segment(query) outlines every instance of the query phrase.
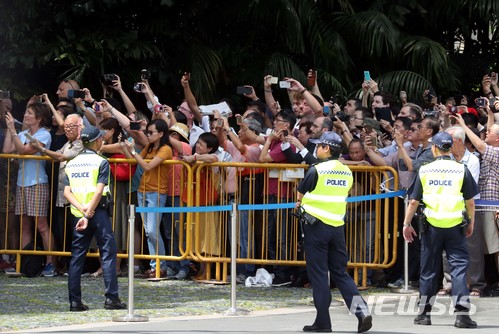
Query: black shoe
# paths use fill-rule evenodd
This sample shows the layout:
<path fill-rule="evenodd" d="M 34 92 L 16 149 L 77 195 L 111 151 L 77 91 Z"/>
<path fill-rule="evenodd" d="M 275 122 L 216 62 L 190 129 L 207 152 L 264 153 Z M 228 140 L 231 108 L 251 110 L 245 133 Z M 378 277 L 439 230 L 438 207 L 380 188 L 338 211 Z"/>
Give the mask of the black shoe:
<path fill-rule="evenodd" d="M 363 315 L 358 318 L 358 333 L 362 333 L 368 331 L 372 326 L 372 316 L 370 315 Z"/>
<path fill-rule="evenodd" d="M 330 328 L 321 328 L 314 324 L 312 325 L 308 325 L 303 327 L 303 331 L 306 332 L 332 332 L 332 329 Z"/>
<path fill-rule="evenodd" d="M 127 305 L 120 300 L 120 299 L 113 300 L 109 298 L 106 298 L 105 302 L 104 307 L 106 310 L 111 310 L 126 309 Z"/>
<path fill-rule="evenodd" d="M 419 314 L 414 320 L 414 324 L 421 325 L 431 325 L 431 318 L 429 314 Z"/>
<path fill-rule="evenodd" d="M 460 328 L 477 328 L 477 323 L 470 318 L 469 315 L 457 315 L 456 320 L 454 326 Z"/>
<path fill-rule="evenodd" d="M 70 311 L 73 312 L 77 312 L 88 311 L 89 309 L 89 307 L 80 302 L 71 302 L 70 305 Z"/>

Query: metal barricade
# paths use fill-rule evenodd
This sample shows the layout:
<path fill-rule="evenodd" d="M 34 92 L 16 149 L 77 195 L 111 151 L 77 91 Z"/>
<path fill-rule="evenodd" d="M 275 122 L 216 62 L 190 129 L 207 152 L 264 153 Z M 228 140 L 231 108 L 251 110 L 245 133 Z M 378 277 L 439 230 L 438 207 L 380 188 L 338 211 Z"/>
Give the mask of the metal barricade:
<path fill-rule="evenodd" d="M 307 169 L 306 165 L 243 163 L 199 163 L 192 166 L 180 161 L 173 160 L 162 162 L 178 171 L 170 176 L 171 186 L 168 191 L 175 196 L 170 196 L 165 207 L 147 208 L 162 215 L 163 228 L 156 231 L 158 238 L 162 237 L 165 242 L 165 254 L 149 255 L 141 217 L 136 216 L 135 241 L 135 260 L 142 260 L 171 261 L 191 260 L 206 264 L 202 279 L 226 282 L 230 260 L 231 240 L 230 236 L 231 204 L 237 203 L 237 227 L 236 236 L 238 265 L 250 267 L 271 265 L 294 266 L 305 266 L 305 256 L 302 245 L 302 228 L 296 218 L 291 215 L 296 201 L 296 188 Z M 354 182 L 348 202 L 345 229 L 348 251 L 350 255 L 349 268 L 353 269 L 354 279 L 358 282 L 362 273 L 361 285 L 366 286 L 367 270 L 388 268 L 396 261 L 397 223 L 397 197 L 383 194 L 379 188 L 382 180 L 394 175 L 393 184 L 398 184 L 397 173 L 390 167 L 363 167 L 351 166 L 354 176 Z M 130 181 L 118 181 L 111 176 L 110 190 L 114 200 L 114 206 L 111 217 L 118 244 L 119 258 L 126 258 L 131 245 L 127 243 L 129 230 L 127 226 L 128 216 L 127 208 L 131 203 L 143 208 L 144 204 L 138 202 Z M 8 222 L 6 231 L 1 235 L 0 254 L 33 254 L 63 256 L 70 256 L 67 238 L 52 251 L 28 251 L 12 245 L 11 228 L 16 218 L 12 210 L 4 210 L 2 217 Z M 1 184 L 3 194 L 12 193 L 14 164 L 25 159 L 47 160 L 46 157 L 22 156 L 1 154 L 0 161 L 6 167 L 1 169 L 6 175 Z M 12 207 L 11 196 L 2 196 L 2 208 Z M 62 210 L 64 226 L 72 226 L 66 222 L 71 216 L 67 207 Z M 109 159 L 110 163 L 136 163 L 134 159 Z M 54 200 L 57 189 L 55 185 L 51 187 L 51 204 Z M 48 215 L 50 224 L 59 213 L 50 211 Z M 64 236 L 72 237 L 72 230 L 64 230 Z M 92 251 L 89 256 L 99 257 L 98 252 Z M 52 176 L 59 172 L 52 166 Z"/>

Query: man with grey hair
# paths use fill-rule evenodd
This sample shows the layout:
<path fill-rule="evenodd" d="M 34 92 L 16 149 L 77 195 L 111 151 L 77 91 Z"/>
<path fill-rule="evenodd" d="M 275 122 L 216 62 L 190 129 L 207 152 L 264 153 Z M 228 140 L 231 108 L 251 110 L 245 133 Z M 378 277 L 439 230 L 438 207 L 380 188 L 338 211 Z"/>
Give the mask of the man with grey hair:
<path fill-rule="evenodd" d="M 470 261 L 467 273 L 468 275 L 468 281 L 472 296 L 479 296 L 486 286 L 484 274 L 484 262 L 482 236 L 478 233 L 473 233 L 467 240 L 468 249 L 470 257 L 474 261 Z M 464 129 L 459 126 L 452 126 L 445 131 L 453 137 L 453 144 L 451 148 L 451 152 L 456 161 L 460 162 L 466 165 L 476 183 L 478 184 L 480 172 L 480 160 L 466 148 L 464 144 L 466 135 Z M 439 294 L 444 295 L 450 294 L 452 284 L 451 279 L 449 263 L 444 255 L 443 260 L 444 273 L 443 288 Z M 475 200 L 480 199 L 480 193 L 475 198 Z"/>

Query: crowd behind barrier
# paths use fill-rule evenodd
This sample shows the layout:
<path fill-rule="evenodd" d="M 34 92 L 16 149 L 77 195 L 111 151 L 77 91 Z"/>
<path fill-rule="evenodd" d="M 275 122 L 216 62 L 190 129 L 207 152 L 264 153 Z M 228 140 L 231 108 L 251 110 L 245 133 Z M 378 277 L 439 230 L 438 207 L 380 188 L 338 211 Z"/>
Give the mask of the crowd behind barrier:
<path fill-rule="evenodd" d="M 178 266 L 179 262 L 186 259 L 205 264 L 215 263 L 214 271 L 209 264 L 197 279 L 226 281 L 230 259 L 230 230 L 231 204 L 236 203 L 244 208 L 238 210 L 238 215 L 247 214 L 247 222 L 243 227 L 239 216 L 237 220 L 237 264 L 243 266 L 269 267 L 279 265 L 302 267 L 306 264 L 302 244 L 302 227 L 293 215 L 295 196 L 288 202 L 268 203 L 268 196 L 257 196 L 252 189 L 268 187 L 267 179 L 277 178 L 282 182 L 288 182 L 293 189 L 301 179 L 306 166 L 293 164 L 223 163 L 204 163 L 191 166 L 180 161 L 169 160 L 162 163 L 169 166 L 177 165 L 182 166 L 180 203 L 173 203 L 169 206 L 148 208 L 141 207 L 130 190 L 130 181 L 112 181 L 110 188 L 114 203 L 111 212 L 112 223 L 118 245 L 120 259 L 126 258 L 128 253 L 128 215 L 117 217 L 116 212 L 126 209 L 129 204 L 134 204 L 144 212 L 150 211 L 163 213 L 162 228 L 157 230 L 158 238 L 163 238 L 167 251 L 162 255 L 149 255 L 145 242 L 145 233 L 140 218 L 136 226 L 139 243 L 135 253 L 135 260 L 167 261 L 170 266 Z M 386 197 L 374 200 L 363 201 L 360 196 L 380 194 L 380 184 L 391 173 L 396 176 L 396 172 L 390 167 L 354 167 L 355 186 L 351 196 L 360 200 L 348 204 L 347 223 L 345 230 L 350 258 L 349 267 L 354 269 L 354 275 L 361 285 L 366 286 L 367 274 L 359 278 L 359 274 L 368 270 L 389 268 L 396 260 L 397 223 L 389 213 L 396 209 Z M 20 239 L 23 231 L 16 231 L 17 218 L 12 221 L 13 211 L 3 209 L 2 216 L 7 221 L 1 253 L 16 255 L 51 255 L 63 258 L 71 256 L 70 250 L 66 248 L 68 234 L 64 233 L 61 240 L 50 239 L 55 251 L 45 251 L 37 247 L 38 233 L 34 234 L 35 249 L 31 250 L 10 247 L 12 235 Z M 2 190 L 4 194 L 12 192 L 15 187 L 10 181 L 10 173 L 15 173 L 17 161 L 21 164 L 27 159 L 46 160 L 52 165 L 50 176 L 54 173 L 54 164 L 45 157 L 8 155 L 3 153 L 0 157 L 8 176 Z M 278 233 L 270 231 L 266 217 L 271 210 L 278 210 L 277 225 Z M 131 160 L 110 158 L 110 165 L 128 163 L 130 170 L 135 162 Z M 286 243 L 283 252 L 269 253 L 272 242 L 277 250 L 279 244 Z M 117 192 L 119 182 L 124 182 L 124 194 Z M 67 228 L 69 213 L 67 209 L 62 225 Z M 55 199 L 52 188 L 50 199 L 51 208 Z M 52 209 L 48 217 L 49 222 L 55 220 Z M 8 197 L 4 207 L 9 207 L 12 198 Z M 94 257 L 100 256 L 92 250 L 88 255 Z M 217 169 L 217 173 L 209 173 L 212 169 Z M 263 179 L 263 185 L 258 184 Z M 243 184 L 245 179 L 250 181 Z"/>
<path fill-rule="evenodd" d="M 351 273 L 360 286 L 386 284 L 390 288 L 402 287 L 404 260 L 399 256 L 403 242 L 397 242 L 405 207 L 399 196 L 412 193 L 411 185 L 423 166 L 435 160 L 433 136 L 446 131 L 453 139 L 450 151 L 453 159 L 466 165 L 479 187 L 481 205 L 475 217 L 474 232 L 466 241 L 470 259 L 468 267 L 468 289 L 474 295 L 499 295 L 499 241 L 496 209 L 499 198 L 499 92 L 497 72 L 483 75 L 481 93 L 474 99 L 460 93 L 443 100 L 430 86 L 418 98 L 401 91 L 397 97 L 379 89 L 376 80 L 368 77 L 363 81 L 360 94 L 350 94 L 342 108 L 336 99 L 324 99 L 317 83 L 318 72 L 310 69 L 306 86 L 292 78 L 281 78 L 289 99 L 290 108 L 281 108 L 288 102 L 275 100 L 276 77 L 264 76 L 262 100 L 252 86 L 238 91 L 244 104 L 236 107 L 227 99 L 200 106 L 190 87 L 190 73 L 184 73 L 179 80 L 185 100 L 176 108 L 161 104 L 150 83 L 151 72 L 143 70 L 132 92 L 145 98 L 146 106 L 141 112 L 133 103 L 117 74 L 107 74 L 101 79 L 104 99 L 96 100 L 88 89 L 71 79 L 62 79 L 57 90 L 57 104 L 53 104 L 47 94 L 35 95 L 28 101 L 22 121 L 15 120 L 11 99 L 0 97 L 0 188 L 0 269 L 20 271 L 32 254 L 43 254 L 46 262 L 40 274 L 50 277 L 67 270 L 73 232 L 67 223 L 71 216 L 64 194 L 65 163 L 77 155 L 82 146 L 81 131 L 91 125 L 101 130 L 102 142 L 99 152 L 111 161 L 111 176 L 108 185 L 113 202 L 109 207 L 119 259 L 124 259 L 132 246 L 135 254 L 134 270 L 149 278 L 168 277 L 177 279 L 226 280 L 231 243 L 237 243 L 237 281 L 241 282 L 262 266 L 273 272 L 275 285 L 305 286 L 307 282 L 303 249 L 303 228 L 292 212 L 297 199 L 296 188 L 307 167 L 319 162 L 317 152 L 323 135 L 334 133 L 342 144 L 342 153 L 338 160 L 352 169 L 355 178 L 347 203 L 344 229 Z M 420 280 L 420 238 L 408 245 L 408 279 L 415 288 Z M 237 204 L 237 240 L 230 240 L 231 203 Z M 137 206 L 134 230 L 129 232 L 127 207 L 130 203 Z M 443 294 L 450 294 L 449 272 L 443 263 Z M 416 218 L 411 221 L 416 234 L 421 233 Z M 128 244 L 130 232 L 135 236 L 133 245 Z M 102 276 L 102 267 L 98 269 L 91 275 Z M 119 274 L 125 261 L 117 261 Z M 99 254 L 90 251 L 89 256 L 98 258 Z"/>

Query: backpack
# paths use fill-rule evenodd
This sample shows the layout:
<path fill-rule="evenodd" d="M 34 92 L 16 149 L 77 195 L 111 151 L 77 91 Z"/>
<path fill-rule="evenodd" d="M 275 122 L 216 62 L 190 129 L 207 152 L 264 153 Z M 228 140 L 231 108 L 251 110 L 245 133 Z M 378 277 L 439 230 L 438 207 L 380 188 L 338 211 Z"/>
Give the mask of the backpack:
<path fill-rule="evenodd" d="M 25 254 L 21 256 L 21 268 L 20 270 L 22 275 L 26 277 L 36 277 L 40 275 L 43 269 L 45 260 L 45 256 L 41 255 Z M 22 250 L 34 250 L 34 242 L 32 241 L 26 245 Z M 44 249 L 38 244 L 35 250 L 41 251 Z"/>

